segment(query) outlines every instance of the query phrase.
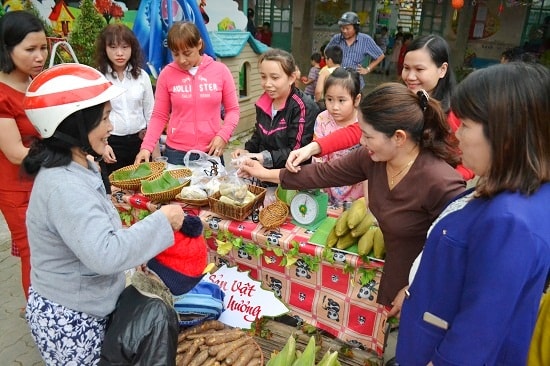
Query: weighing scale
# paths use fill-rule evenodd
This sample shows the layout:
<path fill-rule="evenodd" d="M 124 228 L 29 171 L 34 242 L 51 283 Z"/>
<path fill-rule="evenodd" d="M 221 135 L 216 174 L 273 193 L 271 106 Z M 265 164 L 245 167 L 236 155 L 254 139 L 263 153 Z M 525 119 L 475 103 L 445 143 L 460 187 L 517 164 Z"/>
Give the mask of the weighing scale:
<path fill-rule="evenodd" d="M 292 199 L 290 203 L 290 212 L 293 219 L 292 222 L 296 225 L 310 230 L 314 230 L 327 218 L 328 199 L 328 195 L 320 190 L 315 190 L 299 191 Z"/>

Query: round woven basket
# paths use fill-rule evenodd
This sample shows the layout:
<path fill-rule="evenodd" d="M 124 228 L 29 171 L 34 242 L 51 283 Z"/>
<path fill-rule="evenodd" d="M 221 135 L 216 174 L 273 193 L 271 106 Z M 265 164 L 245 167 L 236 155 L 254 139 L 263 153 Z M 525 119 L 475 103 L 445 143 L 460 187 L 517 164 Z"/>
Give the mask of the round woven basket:
<path fill-rule="evenodd" d="M 145 193 L 141 188 L 141 194 L 148 198 L 152 201 L 159 202 L 166 202 L 174 199 L 181 191 L 184 186 L 188 185 L 190 181 L 186 180 L 185 182 L 179 185 L 164 191 L 151 193 Z M 181 168 L 167 171 L 172 177 L 176 179 L 183 178 L 191 177 L 192 171 L 188 168 Z M 146 180 L 151 181 L 160 178 L 164 172 L 159 172 L 152 175 Z"/>
<path fill-rule="evenodd" d="M 202 199 L 192 199 L 184 198 L 178 193 L 175 198 L 178 201 L 186 204 L 192 206 L 200 207 L 204 206 L 208 206 L 209 202 L 208 198 Z"/>
<path fill-rule="evenodd" d="M 115 186 L 122 189 L 138 191 L 141 186 L 141 181 L 149 178 L 155 174 L 162 172 L 165 168 L 166 164 L 162 162 L 148 162 L 151 170 L 151 174 L 141 177 L 132 179 L 124 180 L 114 180 L 115 173 L 122 171 L 132 171 L 137 169 L 140 164 L 135 164 L 124 167 L 117 170 L 111 173 L 108 178 L 111 185 Z"/>
<path fill-rule="evenodd" d="M 263 227 L 269 230 L 276 228 L 282 225 L 286 220 L 289 214 L 289 209 L 287 205 L 281 200 L 278 199 L 266 207 L 262 209 L 259 213 L 259 220 Z"/>

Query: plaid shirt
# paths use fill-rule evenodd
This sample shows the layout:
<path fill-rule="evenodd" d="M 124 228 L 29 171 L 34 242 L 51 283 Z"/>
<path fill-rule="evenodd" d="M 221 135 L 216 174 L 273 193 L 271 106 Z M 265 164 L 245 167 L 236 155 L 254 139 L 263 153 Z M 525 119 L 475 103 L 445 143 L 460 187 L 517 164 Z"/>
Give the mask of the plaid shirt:
<path fill-rule="evenodd" d="M 349 67 L 356 68 L 358 64 L 362 64 L 365 58 L 369 55 L 372 59 L 376 59 L 382 55 L 383 55 L 383 51 L 370 36 L 364 33 L 357 33 L 355 41 L 349 46 L 341 34 L 334 35 L 327 46 L 328 47 L 338 45 L 343 51 L 343 57 L 341 65 L 343 67 Z M 364 78 L 360 78 L 362 89 L 364 86 Z"/>

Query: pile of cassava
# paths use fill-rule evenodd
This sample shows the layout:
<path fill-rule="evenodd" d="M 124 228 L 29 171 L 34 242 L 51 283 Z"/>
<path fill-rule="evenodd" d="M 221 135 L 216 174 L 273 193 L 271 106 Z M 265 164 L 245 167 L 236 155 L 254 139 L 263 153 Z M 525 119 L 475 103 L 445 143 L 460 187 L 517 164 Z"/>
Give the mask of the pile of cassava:
<path fill-rule="evenodd" d="M 238 328 L 231 328 L 216 320 L 211 320 L 198 325 L 184 330 L 179 334 L 178 339 L 176 362 L 176 366 L 209 366 L 213 365 L 222 366 L 228 365 L 237 366 L 262 366 L 262 357 L 261 350 L 253 338 Z"/>

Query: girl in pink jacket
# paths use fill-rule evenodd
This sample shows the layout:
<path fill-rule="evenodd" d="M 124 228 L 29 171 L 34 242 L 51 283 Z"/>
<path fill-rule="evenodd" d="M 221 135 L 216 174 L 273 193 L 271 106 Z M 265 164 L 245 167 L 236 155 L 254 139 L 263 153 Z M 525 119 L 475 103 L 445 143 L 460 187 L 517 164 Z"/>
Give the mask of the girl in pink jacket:
<path fill-rule="evenodd" d="M 140 151 L 136 157 L 136 163 L 148 160 L 165 127 L 167 136 L 165 153 L 169 163 L 181 165 L 188 150 L 200 150 L 215 156 L 221 156 L 239 120 L 239 107 L 235 83 L 230 71 L 224 64 L 216 61 L 204 53 L 204 44 L 197 27 L 192 22 L 175 22 L 168 32 L 167 39 L 168 48 L 171 50 L 174 61 L 166 66 L 160 73 L 156 87 L 154 109 Z M 221 120 L 221 109 L 223 105 L 225 118 Z"/>

